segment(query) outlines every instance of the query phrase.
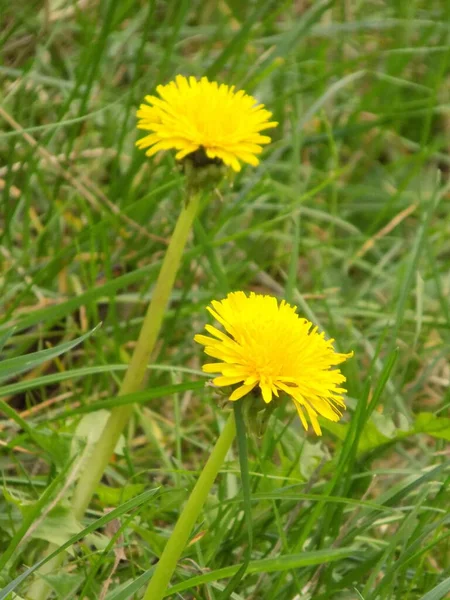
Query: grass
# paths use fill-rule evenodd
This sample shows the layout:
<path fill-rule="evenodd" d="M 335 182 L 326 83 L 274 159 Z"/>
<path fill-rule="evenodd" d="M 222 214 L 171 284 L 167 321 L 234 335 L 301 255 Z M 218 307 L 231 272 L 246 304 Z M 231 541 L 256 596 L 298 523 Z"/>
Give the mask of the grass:
<path fill-rule="evenodd" d="M 1 422 L 0 578 L 4 587 L 23 575 L 14 592 L 0 592 L 0 598 L 25 598 L 49 543 L 70 548 L 65 564 L 46 576 L 54 598 L 141 599 L 155 563 L 227 417 L 200 371 L 202 356 L 192 339 L 207 320 L 205 304 L 231 290 L 253 290 L 284 297 L 335 339 L 339 351 L 354 350 L 356 356 L 342 367 L 348 379 L 348 409 L 340 424 L 325 424 L 323 439 L 305 434 L 289 402 L 278 406 L 263 437 L 248 439 L 253 545 L 248 571 L 232 595 L 232 599 L 439 600 L 450 592 L 449 482 L 450 329 L 449 88 L 449 4 L 443 1 L 406 0 L 355 2 L 145 2 L 31 2 L 4 8 L 1 27 L 0 180 L 0 338 L 4 344 L 0 366 Z M 227 179 L 197 222 L 178 277 L 144 392 L 116 398 L 184 193 L 184 181 L 170 153 L 150 160 L 136 149 L 135 110 L 143 96 L 178 73 L 212 77 L 244 89 L 265 103 L 280 123 L 260 165 Z M 171 583 L 173 598 L 216 600 L 245 559 L 248 540 L 236 447 L 224 466 Z M 78 476 L 77 461 L 85 439 L 89 445 L 104 422 L 106 411 L 120 402 L 135 403 L 134 417 L 82 523 L 73 518 L 67 500 Z"/>

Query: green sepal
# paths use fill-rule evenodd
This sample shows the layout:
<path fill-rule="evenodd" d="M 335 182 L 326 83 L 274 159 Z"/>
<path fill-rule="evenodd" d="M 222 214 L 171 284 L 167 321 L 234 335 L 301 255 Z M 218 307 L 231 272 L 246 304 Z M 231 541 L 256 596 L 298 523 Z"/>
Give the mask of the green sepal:
<path fill-rule="evenodd" d="M 266 431 L 269 419 L 276 407 L 276 402 L 265 403 L 260 394 L 249 394 L 242 399 L 243 416 L 248 431 L 252 435 L 258 438 L 262 437 Z"/>
<path fill-rule="evenodd" d="M 226 174 L 227 170 L 223 162 L 218 159 L 210 159 L 206 154 L 203 148 L 199 149 L 185 157 L 181 163 L 182 169 L 186 177 L 188 196 L 203 191 L 211 190 L 218 186 Z"/>

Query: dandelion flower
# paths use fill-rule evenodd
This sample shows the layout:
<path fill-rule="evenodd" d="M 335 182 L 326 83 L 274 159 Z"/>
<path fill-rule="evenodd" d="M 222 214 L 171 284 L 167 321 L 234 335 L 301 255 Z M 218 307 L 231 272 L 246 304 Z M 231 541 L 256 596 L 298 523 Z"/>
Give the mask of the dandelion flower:
<path fill-rule="evenodd" d="M 322 435 L 318 420 L 318 414 L 332 421 L 338 421 L 345 406 L 343 395 L 346 391 L 342 386 L 346 379 L 339 369 L 333 368 L 353 355 L 337 353 L 332 346 L 333 340 L 327 340 L 311 322 L 298 316 L 296 308 L 271 296 L 252 293 L 248 296 L 243 292 L 233 292 L 221 301 L 213 301 L 208 309 L 211 314 L 225 329 L 226 333 L 209 324 L 204 327 L 212 337 L 197 334 L 194 339 L 205 347 L 205 354 L 222 361 L 203 365 L 203 372 L 221 374 L 212 381 L 216 386 L 236 386 L 229 400 L 237 400 L 259 387 L 264 403 L 271 403 L 282 391 L 291 397 L 296 407 L 303 426 L 308 429 L 305 413 L 308 417 L 316 434 Z"/>
<path fill-rule="evenodd" d="M 203 150 L 211 161 L 218 160 L 238 172 L 241 168 L 240 161 L 256 166 L 259 162 L 257 157 L 262 151 L 262 145 L 270 143 L 271 138 L 259 132 L 275 127 L 278 123 L 270 121 L 272 114 L 253 98 L 242 91 L 235 92 L 234 86 L 220 85 L 203 77 L 199 80 L 192 76 L 188 78 L 178 75 L 175 80 L 166 85 L 159 85 L 156 89 L 160 97 L 149 95 L 145 97 L 146 104 L 141 104 L 137 114 L 139 121 L 137 127 L 151 133 L 137 141 L 136 145 L 141 149 L 147 148 L 146 155 L 151 156 L 162 150 L 177 149 L 176 159 L 180 160 L 199 150 Z"/>

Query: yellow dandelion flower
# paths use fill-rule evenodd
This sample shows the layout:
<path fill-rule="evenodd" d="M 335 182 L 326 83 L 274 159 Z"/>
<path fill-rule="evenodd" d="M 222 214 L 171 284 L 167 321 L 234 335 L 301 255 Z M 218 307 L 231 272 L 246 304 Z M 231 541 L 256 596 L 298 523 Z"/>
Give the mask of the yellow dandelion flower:
<path fill-rule="evenodd" d="M 262 145 L 270 143 L 271 138 L 260 133 L 266 129 L 275 127 L 278 123 L 270 121 L 272 114 L 253 98 L 242 91 L 235 92 L 235 87 L 208 81 L 204 76 L 199 81 L 194 77 L 185 77 L 178 75 L 175 80 L 166 85 L 159 85 L 156 89 L 160 97 L 149 95 L 144 98 L 148 104 L 141 104 L 137 114 L 139 120 L 137 128 L 152 132 L 136 142 L 139 149 L 149 148 L 145 153 L 150 157 L 159 151 L 171 149 L 177 150 L 176 159 L 180 160 L 202 148 L 210 160 L 218 159 L 236 171 L 241 171 L 240 161 L 256 166 L 259 162 L 256 155 L 262 153 Z"/>
<path fill-rule="evenodd" d="M 345 406 L 343 395 L 346 391 L 342 386 L 346 379 L 339 369 L 332 368 L 354 355 L 337 353 L 332 346 L 333 340 L 327 340 L 311 322 L 298 316 L 296 308 L 271 296 L 250 293 L 249 297 L 243 292 L 233 292 L 221 301 L 213 301 L 208 309 L 211 314 L 224 328 L 226 333 L 209 324 L 204 327 L 211 336 L 195 335 L 195 341 L 205 346 L 206 354 L 223 362 L 203 364 L 203 372 L 221 374 L 212 381 L 216 386 L 232 386 L 240 384 L 231 394 L 230 400 L 238 400 L 259 386 L 264 402 L 269 403 L 282 392 L 291 396 L 304 428 L 308 429 L 305 410 L 317 435 L 322 435 L 317 416 L 320 415 L 332 421 L 338 421 Z"/>

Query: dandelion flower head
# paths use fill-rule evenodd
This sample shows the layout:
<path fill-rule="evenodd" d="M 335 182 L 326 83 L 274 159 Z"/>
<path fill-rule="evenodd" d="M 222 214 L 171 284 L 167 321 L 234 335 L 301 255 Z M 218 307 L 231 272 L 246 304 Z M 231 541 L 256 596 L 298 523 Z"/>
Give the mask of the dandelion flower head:
<path fill-rule="evenodd" d="M 343 362 L 354 353 L 338 354 L 333 347 L 333 339 L 326 340 L 324 335 L 313 324 L 296 313 L 296 308 L 271 296 L 252 293 L 248 296 L 243 292 L 233 292 L 221 301 L 213 301 L 208 309 L 211 314 L 224 328 L 225 332 L 209 324 L 204 327 L 212 337 L 198 334 L 194 339 L 205 347 L 206 354 L 220 361 L 203 365 L 203 372 L 218 374 L 212 382 L 218 386 L 236 386 L 229 400 L 237 400 L 259 387 L 263 400 L 268 404 L 283 391 L 292 398 L 304 428 L 308 429 L 307 416 L 316 434 L 321 436 L 321 429 L 318 420 L 318 414 L 332 421 L 338 421 L 345 406 L 343 395 L 346 391 L 342 386 L 347 379 L 335 366 Z"/>
<path fill-rule="evenodd" d="M 256 166 L 260 163 L 257 157 L 262 151 L 262 146 L 270 142 L 272 138 L 260 134 L 263 130 L 274 127 L 278 124 L 270 120 L 273 114 L 268 111 L 252 97 L 241 91 L 236 92 L 234 87 L 209 81 L 205 76 L 200 79 L 178 75 L 174 81 L 156 88 L 159 97 L 149 95 L 145 97 L 146 104 L 141 104 L 137 114 L 139 120 L 137 127 L 150 133 L 136 142 L 139 149 L 147 148 L 146 155 L 151 156 L 162 150 L 177 149 L 176 159 L 180 160 L 200 149 L 204 151 L 209 160 L 217 159 L 237 172 L 241 170 L 241 161 Z"/>

